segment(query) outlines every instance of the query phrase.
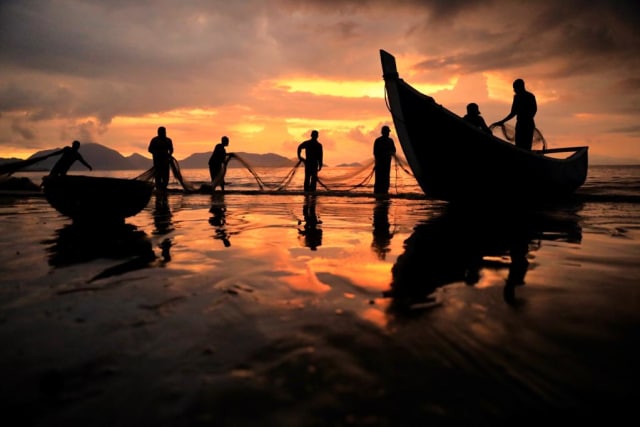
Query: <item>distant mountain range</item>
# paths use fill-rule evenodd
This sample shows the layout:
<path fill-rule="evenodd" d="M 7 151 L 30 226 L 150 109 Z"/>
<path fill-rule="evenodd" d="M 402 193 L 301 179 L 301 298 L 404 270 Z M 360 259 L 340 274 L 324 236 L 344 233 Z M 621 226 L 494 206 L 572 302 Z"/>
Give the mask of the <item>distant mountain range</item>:
<path fill-rule="evenodd" d="M 80 149 L 81 154 L 92 166 L 96 170 L 148 170 L 152 165 L 152 160 L 137 153 L 126 157 L 116 151 L 98 143 L 83 143 Z M 234 152 L 253 167 L 293 167 L 298 160 L 271 153 L 260 154 L 241 152 Z M 180 167 L 184 169 L 207 168 L 210 152 L 192 154 L 186 158 L 178 161 Z M 624 159 L 600 156 L 590 155 L 590 165 L 633 165 L 640 164 L 640 160 L 634 159 Z M 53 156 L 24 169 L 28 170 L 50 170 L 60 156 Z M 50 150 L 39 151 L 30 156 L 29 159 L 49 154 L 62 149 L 58 148 Z M 0 164 L 9 163 L 27 159 L 7 158 L 0 158 Z M 245 167 L 238 161 L 230 161 L 229 168 Z M 78 162 L 72 166 L 72 170 L 85 170 L 84 166 Z M 338 164 L 337 167 L 350 166 L 361 166 L 357 163 Z"/>
<path fill-rule="evenodd" d="M 103 145 L 95 143 L 83 143 L 80 152 L 86 161 L 96 170 L 145 170 L 151 168 L 153 164 L 151 159 L 136 153 L 126 157 L 118 152 Z M 259 154 L 240 152 L 234 152 L 253 167 L 292 167 L 297 161 L 273 153 Z M 178 159 L 179 168 L 208 168 L 208 162 L 211 152 L 193 154 L 182 160 Z M 60 156 L 52 156 L 24 169 L 28 170 L 50 170 Z M 62 148 L 39 151 L 31 155 L 28 159 L 48 155 Z M 0 164 L 9 163 L 27 159 L 8 158 L 0 158 Z M 85 166 L 77 162 L 72 166 L 72 170 L 85 170 Z M 239 161 L 229 161 L 229 167 L 244 167 Z"/>

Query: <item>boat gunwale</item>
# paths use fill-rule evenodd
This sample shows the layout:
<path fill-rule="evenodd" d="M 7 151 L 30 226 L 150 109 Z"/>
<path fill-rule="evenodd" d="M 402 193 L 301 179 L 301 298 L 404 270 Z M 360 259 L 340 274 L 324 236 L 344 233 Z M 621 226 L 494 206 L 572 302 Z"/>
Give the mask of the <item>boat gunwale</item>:
<path fill-rule="evenodd" d="M 500 183 L 494 170 L 485 176 L 484 171 L 493 168 L 506 169 L 513 172 L 513 176 L 524 177 L 517 166 L 535 172 L 523 180 L 525 188 L 529 188 L 531 196 L 535 198 L 546 197 L 545 192 L 567 194 L 574 193 L 586 180 L 588 168 L 588 146 L 567 147 L 544 150 L 528 150 L 517 146 L 492 134 L 487 134 L 468 123 L 461 117 L 435 101 L 434 98 L 421 92 L 400 77 L 396 67 L 395 58 L 381 48 L 380 52 L 388 107 L 395 125 L 401 147 L 419 185 L 428 197 L 443 200 L 469 197 L 473 194 L 461 184 L 462 178 L 453 178 L 454 183 L 447 180 L 458 175 L 453 174 L 439 163 L 442 155 L 455 159 L 457 152 L 469 148 L 471 153 L 478 153 L 479 146 L 486 155 L 483 160 L 492 162 L 480 166 L 474 165 L 467 159 L 460 164 L 456 163 L 450 164 L 460 170 L 460 177 L 469 171 L 463 168 L 470 167 L 482 177 L 481 181 L 487 185 L 486 191 L 480 184 L 474 187 L 488 194 L 501 191 L 495 186 Z M 455 131 L 455 139 L 463 148 L 434 144 L 435 138 L 420 144 L 414 141 L 415 133 L 424 139 L 422 124 L 416 124 L 416 111 L 428 115 L 433 111 L 434 121 L 441 122 L 439 116 L 446 119 L 446 129 Z M 570 153 L 564 157 L 556 157 L 547 155 L 562 152 Z M 539 179 L 543 181 L 543 188 L 536 188 Z M 420 110 L 407 110 L 407 104 Z M 441 172 L 445 173 L 444 177 L 440 177 Z"/>

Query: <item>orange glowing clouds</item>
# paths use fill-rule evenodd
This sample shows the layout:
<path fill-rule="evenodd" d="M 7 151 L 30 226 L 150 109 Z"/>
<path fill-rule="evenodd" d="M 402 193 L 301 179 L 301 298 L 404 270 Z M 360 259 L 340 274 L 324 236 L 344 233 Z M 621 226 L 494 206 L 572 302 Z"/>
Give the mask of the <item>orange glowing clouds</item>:
<path fill-rule="evenodd" d="M 385 104 L 384 82 L 379 61 L 380 47 L 395 55 L 400 77 L 456 114 L 463 115 L 468 102 L 477 102 L 488 123 L 505 117 L 513 96 L 512 80 L 522 77 L 541 105 L 536 121 L 555 140 L 589 142 L 591 155 L 624 156 L 637 163 L 640 153 L 637 125 L 638 86 L 637 81 L 638 41 L 633 2 L 597 2 L 570 10 L 560 1 L 519 2 L 500 0 L 491 2 L 402 2 L 390 8 L 385 2 L 278 1 L 277 7 L 257 7 L 251 2 L 217 2 L 185 1 L 177 8 L 162 2 L 150 9 L 131 1 L 87 8 L 82 2 L 13 2 L 3 2 L 3 73 L 0 79 L 0 157 L 21 156 L 65 145 L 74 139 L 101 144 L 125 154 L 143 154 L 158 125 L 165 125 L 173 136 L 180 158 L 210 150 L 221 134 L 229 134 L 233 148 L 248 152 L 289 155 L 312 128 L 319 128 L 333 160 L 351 163 L 369 157 L 372 141 L 381 124 L 392 124 Z M 572 115 L 583 111 L 598 115 L 592 121 Z M 615 124 L 603 120 L 604 114 L 614 115 Z M 58 25 L 68 21 L 82 25 Z"/>
<path fill-rule="evenodd" d="M 384 98 L 383 84 L 379 81 L 335 81 L 323 79 L 311 78 L 284 78 L 273 82 L 274 87 L 284 89 L 290 92 L 302 92 L 311 93 L 317 95 L 326 95 L 349 98 L 354 98 L 361 97 Z"/>
<path fill-rule="evenodd" d="M 357 80 L 353 81 L 318 79 L 319 78 L 284 78 L 273 82 L 274 87 L 280 88 L 292 93 L 298 92 L 319 95 L 325 95 L 346 98 L 354 98 L 367 97 L 384 99 L 384 82 L 382 79 L 375 81 L 371 81 Z M 426 84 L 416 83 L 412 86 L 425 93 L 432 93 L 444 90 L 449 90 L 455 87 L 457 79 L 453 78 L 447 82 L 442 84 Z"/>
<path fill-rule="evenodd" d="M 486 80 L 486 87 L 489 98 L 508 104 L 512 102 L 514 94 L 513 85 L 514 77 L 493 73 L 483 73 Z M 526 89 L 534 92 L 538 106 L 557 101 L 559 97 L 558 93 L 553 89 L 545 89 L 543 82 L 537 81 L 532 82 L 526 79 L 525 80 Z"/>

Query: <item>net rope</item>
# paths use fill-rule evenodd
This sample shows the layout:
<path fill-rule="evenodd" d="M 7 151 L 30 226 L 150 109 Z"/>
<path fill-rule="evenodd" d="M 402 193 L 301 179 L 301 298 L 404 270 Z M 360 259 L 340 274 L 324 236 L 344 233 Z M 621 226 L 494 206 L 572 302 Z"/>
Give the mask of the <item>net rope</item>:
<path fill-rule="evenodd" d="M 62 154 L 63 150 L 58 150 L 51 153 L 45 155 L 34 157 L 29 159 L 12 162 L 5 163 L 0 166 L 0 182 L 8 179 L 15 173 L 26 168 L 42 161 L 48 158 L 53 156 Z"/>
<path fill-rule="evenodd" d="M 338 176 L 322 176 L 322 170 L 318 175 L 318 183 L 323 189 L 333 192 L 349 192 L 369 185 L 375 173 L 375 161 L 372 157 L 354 170 Z M 281 192 L 288 191 L 299 168 L 305 164 L 300 160 L 279 180 L 275 182 L 265 182 L 248 161 L 236 153 L 230 153 L 223 167 L 210 184 L 213 190 L 223 181 L 230 161 L 238 161 L 252 176 L 261 191 L 270 191 Z M 0 182 L 6 180 L 14 173 L 55 155 L 61 154 L 62 150 L 27 160 L 8 163 L 0 165 Z M 202 192 L 204 185 L 197 186 L 184 177 L 183 173 L 178 161 L 172 156 L 170 162 L 170 169 L 174 177 L 186 193 Z M 413 176 L 406 162 L 394 153 L 393 158 L 394 162 L 395 188 L 398 193 L 397 184 L 401 171 L 408 175 Z M 131 179 L 149 182 L 155 181 L 155 167 L 153 166 Z"/>
<path fill-rule="evenodd" d="M 494 134 L 497 133 L 505 139 L 510 142 L 515 143 L 515 127 L 509 124 L 505 124 L 499 125 L 493 124 L 489 128 Z M 532 150 L 547 150 L 547 144 L 545 139 L 541 132 L 538 128 L 535 128 L 534 131 L 532 143 Z"/>

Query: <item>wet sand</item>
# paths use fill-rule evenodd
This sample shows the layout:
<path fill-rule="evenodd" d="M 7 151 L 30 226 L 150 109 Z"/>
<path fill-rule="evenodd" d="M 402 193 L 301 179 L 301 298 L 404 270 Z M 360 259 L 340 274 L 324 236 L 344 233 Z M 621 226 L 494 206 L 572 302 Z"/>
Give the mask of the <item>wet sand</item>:
<path fill-rule="evenodd" d="M 6 418 L 17 417 L 16 425 L 169 426 L 329 426 L 352 425 L 400 426 L 557 421 L 559 416 L 582 422 L 601 415 L 611 422 L 633 412 L 637 393 L 640 304 L 640 205 L 592 203 L 564 206 L 523 216 L 484 208 L 459 210 L 425 200 L 356 198 L 319 196 L 314 201 L 301 195 L 169 195 L 166 204 L 154 197 L 147 208 L 117 229 L 78 228 L 51 208 L 43 197 L 0 196 L 3 238 L 0 247 L 0 327 L 2 374 L 0 389 Z"/>

